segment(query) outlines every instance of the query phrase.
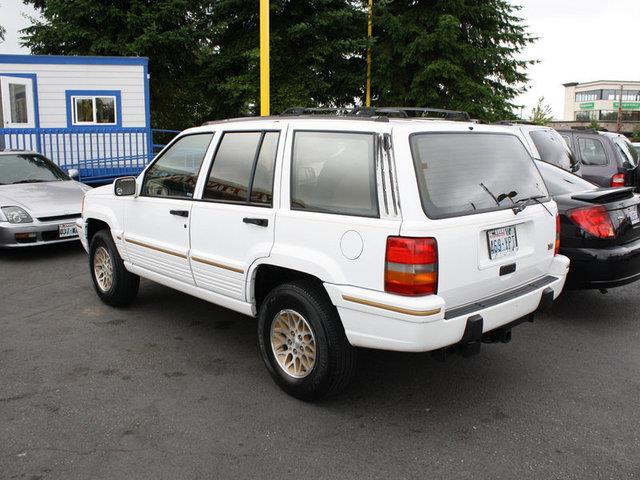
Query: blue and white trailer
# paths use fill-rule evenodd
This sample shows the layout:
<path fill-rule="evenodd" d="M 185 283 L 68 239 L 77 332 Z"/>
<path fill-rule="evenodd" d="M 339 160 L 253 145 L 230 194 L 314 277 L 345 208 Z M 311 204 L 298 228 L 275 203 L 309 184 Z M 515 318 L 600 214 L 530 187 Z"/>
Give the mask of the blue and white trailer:
<path fill-rule="evenodd" d="M 39 152 L 51 159 L 63 169 L 78 168 L 82 182 L 102 181 L 113 177 L 138 173 L 154 155 L 150 119 L 150 101 L 148 59 L 141 57 L 121 57 L 30 55 L 0 55 L 0 149 L 26 149 Z"/>

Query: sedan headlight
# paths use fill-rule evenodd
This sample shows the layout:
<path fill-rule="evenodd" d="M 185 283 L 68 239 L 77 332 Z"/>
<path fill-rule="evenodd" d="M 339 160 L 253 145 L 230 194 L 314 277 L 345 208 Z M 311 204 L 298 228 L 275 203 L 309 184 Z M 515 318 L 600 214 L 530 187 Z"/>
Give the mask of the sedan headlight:
<path fill-rule="evenodd" d="M 34 221 L 32 218 L 23 208 L 15 206 L 11 206 L 7 207 L 2 207 L 2 211 L 8 222 L 16 224 L 30 223 Z"/>

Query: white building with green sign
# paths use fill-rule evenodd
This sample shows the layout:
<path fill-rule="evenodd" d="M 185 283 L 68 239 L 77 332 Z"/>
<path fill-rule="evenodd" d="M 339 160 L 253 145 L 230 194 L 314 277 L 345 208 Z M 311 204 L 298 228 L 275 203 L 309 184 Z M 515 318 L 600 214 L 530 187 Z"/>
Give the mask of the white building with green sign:
<path fill-rule="evenodd" d="M 582 83 L 573 82 L 564 84 L 565 94 L 564 120 L 570 122 L 590 122 L 596 119 L 600 124 L 612 122 L 616 124 L 620 99 L 622 103 L 622 121 L 627 124 L 640 121 L 640 81 L 624 81 L 601 80 Z"/>

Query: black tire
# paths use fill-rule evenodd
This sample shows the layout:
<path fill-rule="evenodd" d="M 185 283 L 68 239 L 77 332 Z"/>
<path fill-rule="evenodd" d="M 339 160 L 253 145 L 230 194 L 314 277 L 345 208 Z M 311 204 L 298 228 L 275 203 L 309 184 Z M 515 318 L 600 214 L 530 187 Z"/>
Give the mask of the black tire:
<path fill-rule="evenodd" d="M 260 307 L 258 329 L 260 350 L 266 367 L 277 384 L 287 393 L 302 400 L 308 401 L 337 394 L 344 390 L 353 378 L 356 368 L 356 349 L 349 344 L 336 309 L 332 304 L 324 288 L 315 281 L 305 280 L 281 285 L 273 289 L 267 296 Z M 271 346 L 271 326 L 279 312 L 290 309 L 302 315 L 311 329 L 315 338 L 316 357 L 315 363 L 308 374 L 302 378 L 295 378 L 287 374 L 279 364 Z"/>
<path fill-rule="evenodd" d="M 123 307 L 131 304 L 136 297 L 138 291 L 140 277 L 127 271 L 114 243 L 113 239 L 109 230 L 104 229 L 97 232 L 92 239 L 90 245 L 89 258 L 90 272 L 96 292 L 102 301 L 107 304 L 114 307 Z M 106 251 L 110 258 L 113 271 L 111 285 L 106 291 L 100 286 L 95 272 L 94 263 L 96 259 L 96 253 L 101 247 Z"/>

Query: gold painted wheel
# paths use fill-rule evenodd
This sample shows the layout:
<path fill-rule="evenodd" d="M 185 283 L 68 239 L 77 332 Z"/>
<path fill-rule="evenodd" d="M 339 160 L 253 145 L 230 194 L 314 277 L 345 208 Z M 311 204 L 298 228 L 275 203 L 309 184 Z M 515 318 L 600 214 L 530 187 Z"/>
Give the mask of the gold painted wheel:
<path fill-rule="evenodd" d="M 105 247 L 101 246 L 96 249 L 94 256 L 93 269 L 96 282 L 102 292 L 107 292 L 113 287 L 113 262 L 109 253 Z"/>
<path fill-rule="evenodd" d="M 280 369 L 289 376 L 296 379 L 301 379 L 310 374 L 316 364 L 316 344 L 315 337 L 310 325 L 302 315 L 291 309 L 282 310 L 276 314 L 271 324 L 270 335 L 272 352 Z"/>

